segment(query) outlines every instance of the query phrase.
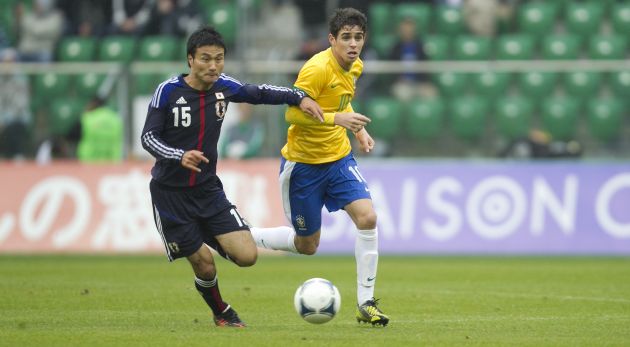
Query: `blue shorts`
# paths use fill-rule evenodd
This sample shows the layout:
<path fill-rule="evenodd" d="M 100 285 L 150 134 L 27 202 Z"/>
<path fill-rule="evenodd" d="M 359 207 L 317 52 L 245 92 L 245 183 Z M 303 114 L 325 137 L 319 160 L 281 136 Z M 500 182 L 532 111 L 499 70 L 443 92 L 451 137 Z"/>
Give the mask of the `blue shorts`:
<path fill-rule="evenodd" d="M 279 178 L 284 210 L 286 216 L 291 222 L 297 234 L 303 236 L 308 236 L 321 229 L 321 210 L 324 205 L 330 213 L 343 208 L 351 202 L 361 199 L 371 199 L 370 193 L 365 180 L 358 170 L 358 166 L 351 152 L 346 157 L 330 163 L 320 164 L 309 164 L 293 162 L 282 158 Z"/>
<path fill-rule="evenodd" d="M 214 236 L 240 230 L 250 230 L 248 225 L 225 195 L 221 181 L 217 177 L 209 182 L 193 187 L 178 188 L 165 186 L 152 179 L 150 189 L 156 226 L 164 243 L 169 261 L 182 257 L 187 257 L 198 251 L 204 243 L 213 248 L 221 255 L 225 257 L 225 253 L 216 240 Z"/>

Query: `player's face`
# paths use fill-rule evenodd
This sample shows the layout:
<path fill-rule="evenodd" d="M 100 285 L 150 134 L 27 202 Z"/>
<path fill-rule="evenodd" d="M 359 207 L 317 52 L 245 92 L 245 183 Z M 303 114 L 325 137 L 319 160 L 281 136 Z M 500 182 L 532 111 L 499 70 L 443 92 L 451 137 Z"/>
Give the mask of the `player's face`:
<path fill-rule="evenodd" d="M 329 34 L 329 40 L 333 54 L 338 62 L 344 69 L 349 70 L 353 63 L 358 59 L 365 42 L 365 32 L 361 30 L 358 26 L 344 26 L 338 33 L 336 38 L 331 34 Z"/>
<path fill-rule="evenodd" d="M 202 87 L 209 87 L 218 80 L 224 68 L 224 55 L 225 53 L 223 48 L 218 46 L 203 46 L 197 48 L 194 58 L 190 54 L 188 57 L 188 61 L 192 70 L 190 74 Z"/>

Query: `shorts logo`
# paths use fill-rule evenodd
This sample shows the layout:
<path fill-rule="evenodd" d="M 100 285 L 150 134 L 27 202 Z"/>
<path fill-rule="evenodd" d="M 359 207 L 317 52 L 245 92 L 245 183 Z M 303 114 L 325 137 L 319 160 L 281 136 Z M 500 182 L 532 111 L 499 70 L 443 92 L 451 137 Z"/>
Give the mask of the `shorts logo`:
<path fill-rule="evenodd" d="M 217 101 L 215 104 L 216 116 L 218 117 L 217 121 L 222 121 L 224 116 L 225 116 L 227 108 L 227 105 L 225 101 Z"/>
<path fill-rule="evenodd" d="M 175 242 L 171 242 L 167 244 L 168 246 L 168 247 L 172 253 L 179 253 L 180 251 L 178 244 Z"/>
<path fill-rule="evenodd" d="M 306 227 L 305 218 L 301 215 L 297 215 L 296 217 L 296 221 L 298 228 L 303 229 L 307 228 Z"/>

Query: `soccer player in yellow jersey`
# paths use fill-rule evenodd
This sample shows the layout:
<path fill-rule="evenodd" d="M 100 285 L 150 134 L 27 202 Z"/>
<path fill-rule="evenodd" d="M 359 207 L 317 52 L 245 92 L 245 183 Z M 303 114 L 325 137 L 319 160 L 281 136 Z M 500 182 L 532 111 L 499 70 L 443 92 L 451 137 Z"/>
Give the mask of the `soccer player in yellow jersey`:
<path fill-rule="evenodd" d="M 280 180 L 284 211 L 294 228 L 286 227 L 262 229 L 252 228 L 251 232 L 259 247 L 310 255 L 316 253 L 321 233 L 321 210 L 324 205 L 331 212 L 343 209 L 349 214 L 356 227 L 355 255 L 357 266 L 357 321 L 386 326 L 390 319 L 381 312 L 374 297 L 374 289 L 378 259 L 376 216 L 367 185 L 351 152 L 351 146 L 346 129 L 352 130 L 357 139 L 361 150 L 368 152 L 374 147 L 374 141 L 364 128 L 370 118 L 354 112 L 350 103 L 354 95 L 356 82 L 362 72 L 363 64 L 359 56 L 364 45 L 367 28 L 367 20 L 364 14 L 353 8 L 336 9 L 329 23 L 330 32 L 328 38 L 331 47 L 315 55 L 302 67 L 295 85 L 318 103 L 324 111 L 324 123 L 306 115 L 298 107 L 289 107 L 284 117 L 290 124 L 287 143 L 282 150 L 282 162 Z"/>

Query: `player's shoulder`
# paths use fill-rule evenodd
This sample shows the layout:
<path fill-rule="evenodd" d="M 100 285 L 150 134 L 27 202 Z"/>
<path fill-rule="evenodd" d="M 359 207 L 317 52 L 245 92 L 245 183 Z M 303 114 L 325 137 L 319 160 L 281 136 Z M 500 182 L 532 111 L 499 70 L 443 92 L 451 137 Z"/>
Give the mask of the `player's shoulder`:
<path fill-rule="evenodd" d="M 155 108 L 159 108 L 159 107 L 164 105 L 168 99 L 168 96 L 171 92 L 177 85 L 181 83 L 180 80 L 180 76 L 173 76 L 162 82 L 158 85 L 153 95 L 151 102 L 151 106 Z"/>

